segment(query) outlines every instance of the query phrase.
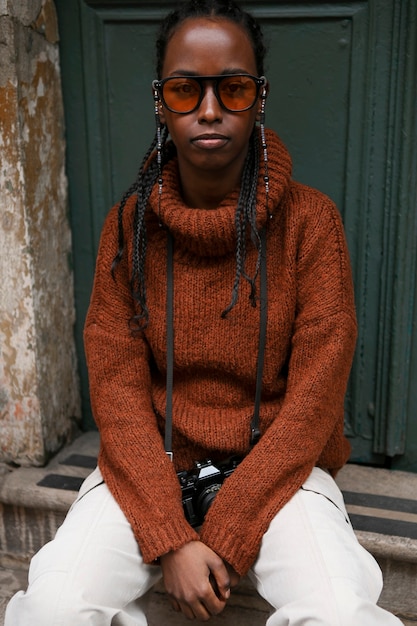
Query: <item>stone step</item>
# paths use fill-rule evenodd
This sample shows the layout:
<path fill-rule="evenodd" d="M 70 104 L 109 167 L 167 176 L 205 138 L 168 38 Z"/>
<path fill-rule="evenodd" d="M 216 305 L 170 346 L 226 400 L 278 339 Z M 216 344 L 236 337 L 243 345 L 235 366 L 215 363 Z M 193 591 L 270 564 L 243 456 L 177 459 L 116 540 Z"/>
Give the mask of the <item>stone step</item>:
<path fill-rule="evenodd" d="M 3 468 L 0 477 L 0 590 L 0 616 L 8 597 L 18 589 L 27 586 L 23 579 L 31 557 L 42 545 L 53 537 L 75 497 L 80 484 L 95 466 L 99 442 L 97 432 L 90 432 L 83 435 L 61 452 L 44 468 Z M 338 475 L 337 481 L 344 494 L 348 510 L 359 541 L 376 557 L 383 571 L 385 583 L 380 604 L 400 617 L 406 626 L 417 623 L 417 474 L 351 465 L 347 465 Z M 234 592 L 228 607 L 222 615 L 212 620 L 213 626 L 223 624 L 245 626 L 264 625 L 268 615 L 268 606 L 257 594 L 246 579 Z M 153 592 L 150 605 L 149 624 L 155 626 L 165 623 L 174 626 L 184 624 L 184 619 L 171 610 L 161 584 Z M 2 584 L 2 577 L 9 581 L 9 585 Z"/>
<path fill-rule="evenodd" d="M 380 604 L 394 613 L 417 622 L 417 474 L 349 464 L 342 469 L 337 478 L 337 482 L 343 493 L 349 514 L 359 542 L 374 555 L 381 567 L 384 577 L 384 587 L 380 600 Z"/>

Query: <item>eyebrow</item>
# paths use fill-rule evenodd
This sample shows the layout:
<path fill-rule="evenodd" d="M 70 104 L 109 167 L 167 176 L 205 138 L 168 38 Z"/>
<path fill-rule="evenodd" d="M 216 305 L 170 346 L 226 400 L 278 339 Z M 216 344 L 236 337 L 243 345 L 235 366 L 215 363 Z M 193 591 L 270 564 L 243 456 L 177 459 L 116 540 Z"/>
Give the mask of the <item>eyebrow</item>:
<path fill-rule="evenodd" d="M 220 76 L 224 76 L 236 74 L 242 74 L 251 75 L 251 73 L 241 68 L 226 68 L 216 75 Z M 197 72 L 189 70 L 178 69 L 173 71 L 168 77 L 181 76 L 187 76 L 191 77 L 196 76 L 203 76 Z"/>

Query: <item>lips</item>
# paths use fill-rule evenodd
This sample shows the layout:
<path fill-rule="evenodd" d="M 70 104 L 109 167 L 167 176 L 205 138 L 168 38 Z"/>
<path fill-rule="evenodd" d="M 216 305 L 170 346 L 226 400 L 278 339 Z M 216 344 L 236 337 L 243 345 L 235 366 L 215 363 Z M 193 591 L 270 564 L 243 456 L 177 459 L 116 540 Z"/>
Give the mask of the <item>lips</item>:
<path fill-rule="evenodd" d="M 229 141 L 228 137 L 220 134 L 214 133 L 206 133 L 193 138 L 190 142 L 200 148 L 205 149 L 217 149 L 223 147 Z"/>

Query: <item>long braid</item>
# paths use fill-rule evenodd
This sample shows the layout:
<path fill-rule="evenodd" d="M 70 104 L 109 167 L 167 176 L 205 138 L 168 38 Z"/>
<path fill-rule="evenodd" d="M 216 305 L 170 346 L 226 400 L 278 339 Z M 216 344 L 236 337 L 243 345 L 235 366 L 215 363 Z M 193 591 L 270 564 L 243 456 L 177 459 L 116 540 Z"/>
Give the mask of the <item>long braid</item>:
<path fill-rule="evenodd" d="M 256 201 L 259 165 L 259 142 L 257 129 L 255 128 L 250 139 L 248 152 L 243 169 L 240 193 L 235 216 L 236 235 L 237 239 L 236 246 L 236 272 L 232 292 L 232 298 L 230 303 L 221 315 L 224 319 L 237 303 L 240 282 L 242 275 L 249 283 L 251 287 L 250 300 L 253 306 L 256 306 L 256 280 L 260 266 L 261 248 L 260 239 L 256 224 Z M 246 251 L 246 240 L 248 227 L 249 228 L 252 241 L 258 250 L 258 255 L 254 274 L 251 278 L 245 271 Z"/>
<path fill-rule="evenodd" d="M 134 330 L 143 330 L 147 326 L 149 319 L 149 313 L 146 302 L 145 266 L 145 262 L 147 246 L 147 236 L 146 229 L 145 214 L 149 198 L 153 187 L 158 180 L 160 173 L 157 161 L 153 160 L 145 171 L 142 178 L 141 185 L 141 192 L 138 197 L 135 209 L 135 223 L 133 239 L 133 259 L 131 283 L 133 297 L 139 305 L 140 309 L 139 313 L 135 315 L 131 321 L 131 328 Z M 167 151 L 166 146 L 168 131 L 164 128 L 161 135 L 161 157 L 162 155 L 161 168 L 173 155 L 173 151 Z"/>
<path fill-rule="evenodd" d="M 124 208 L 128 199 L 135 193 L 138 193 L 145 166 L 151 154 L 155 148 L 157 140 L 156 134 L 148 150 L 143 159 L 136 178 L 135 180 L 123 195 L 120 201 L 118 212 L 118 250 L 113 261 L 111 271 L 114 280 L 115 277 L 115 269 L 120 262 L 123 255 L 125 243 L 123 224 L 123 218 Z"/>
<path fill-rule="evenodd" d="M 132 296 L 139 306 L 139 312 L 129 321 L 132 331 L 144 330 L 148 324 L 149 314 L 146 302 L 145 261 L 147 246 L 147 238 L 145 214 L 151 192 L 159 176 L 159 169 L 156 159 L 150 160 L 158 139 L 156 135 L 143 160 L 136 179 L 123 196 L 118 209 L 118 236 L 119 248 L 112 265 L 112 274 L 120 261 L 125 249 L 125 238 L 123 228 L 123 215 L 125 206 L 129 197 L 136 193 L 137 195 L 134 214 L 133 233 L 132 272 L 130 281 Z M 169 150 L 167 146 L 168 130 L 164 128 L 161 136 L 162 152 L 162 167 L 175 155 L 175 148 L 171 145 Z"/>
<path fill-rule="evenodd" d="M 250 228 L 251 239 L 254 245 L 258 250 L 257 260 L 254 274 L 252 278 L 245 273 L 245 277 L 251 285 L 251 290 L 250 299 L 253 306 L 256 306 L 256 280 L 259 271 L 261 258 L 261 241 L 256 222 L 256 204 L 258 184 L 258 177 L 260 161 L 259 141 L 255 130 L 252 136 L 251 151 L 252 149 L 253 168 L 249 175 L 249 179 L 250 187 L 248 197 L 243 209 L 246 211 L 246 218 Z"/>

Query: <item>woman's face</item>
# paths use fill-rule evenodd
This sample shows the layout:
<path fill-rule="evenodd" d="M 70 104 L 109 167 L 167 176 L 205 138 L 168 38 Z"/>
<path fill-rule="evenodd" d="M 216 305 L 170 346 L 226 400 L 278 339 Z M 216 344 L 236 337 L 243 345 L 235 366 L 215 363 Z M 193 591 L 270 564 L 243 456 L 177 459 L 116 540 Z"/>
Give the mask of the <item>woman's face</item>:
<path fill-rule="evenodd" d="M 260 106 L 259 99 L 253 108 L 243 112 L 229 112 L 222 108 L 215 95 L 212 82 L 206 81 L 204 96 L 200 105 L 195 111 L 185 114 L 174 113 L 162 106 L 161 121 L 167 125 L 172 139 L 177 148 L 181 177 L 184 182 L 184 176 L 214 173 L 231 177 L 235 185 L 239 180 L 247 152 L 248 144 Z M 244 73 L 258 76 L 254 52 L 250 41 L 245 31 L 235 23 L 226 19 L 190 18 L 180 25 L 167 45 L 161 78 L 189 75 L 205 76 L 235 73 Z"/>

